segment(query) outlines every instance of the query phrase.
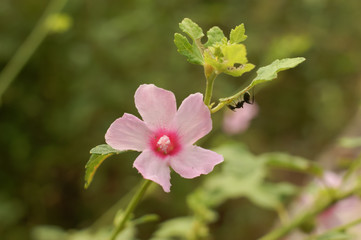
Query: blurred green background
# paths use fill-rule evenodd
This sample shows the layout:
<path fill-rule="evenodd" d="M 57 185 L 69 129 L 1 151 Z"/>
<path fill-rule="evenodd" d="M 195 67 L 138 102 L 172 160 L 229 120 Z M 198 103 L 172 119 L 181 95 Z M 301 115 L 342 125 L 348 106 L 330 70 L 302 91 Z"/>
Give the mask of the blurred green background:
<path fill-rule="evenodd" d="M 286 0 L 227 0 L 223 1 L 157 0 L 76 0 L 68 2 L 64 9 L 72 23 L 65 32 L 50 34 L 44 41 L 2 97 L 0 113 L 0 237 L 7 240 L 30 239 L 31 228 L 38 225 L 56 225 L 66 229 L 84 228 L 90 225 L 120 198 L 139 182 L 140 176 L 132 166 L 136 153 L 127 153 L 107 160 L 98 171 L 94 181 L 88 190 L 83 189 L 84 167 L 89 157 L 89 151 L 93 146 L 104 143 L 104 134 L 111 123 L 125 112 L 137 115 L 133 99 L 135 90 L 141 83 L 151 83 L 174 92 L 179 102 L 191 93 L 204 91 L 205 83 L 202 67 L 187 63 L 184 57 L 177 53 L 173 40 L 174 32 L 180 32 L 177 25 L 185 17 L 191 18 L 206 31 L 215 24 L 227 33 L 242 22 L 246 26 L 248 58 L 257 68 L 268 64 L 277 58 L 304 56 L 308 60 L 295 69 L 281 73 L 277 80 L 256 89 L 256 101 L 260 108 L 259 114 L 245 133 L 230 137 L 221 131 L 222 111 L 214 115 L 214 131 L 202 142 L 202 146 L 213 147 L 228 137 L 244 143 L 255 153 L 283 151 L 313 159 L 328 146 L 350 121 L 360 105 L 361 81 L 361 1 L 313 0 L 290 1 Z M 3 68 L 36 24 L 48 2 L 44 0 L 0 0 L 0 69 Z M 261 234 L 259 230 L 272 226 L 272 213 L 259 209 L 242 199 L 228 202 L 219 209 L 220 219 L 211 231 L 217 240 L 253 239 Z M 138 213 L 157 213 L 164 220 L 188 213 L 184 196 L 191 192 L 205 176 L 192 180 L 186 180 L 172 174 L 172 192 L 167 194 L 158 189 L 139 209 Z M 231 95 L 255 77 L 254 71 L 238 78 L 221 75 L 216 79 L 214 99 Z M 147 239 L 157 224 L 150 224 L 142 228 L 139 239 Z M 260 216 L 268 216 L 263 228 L 259 224 Z"/>

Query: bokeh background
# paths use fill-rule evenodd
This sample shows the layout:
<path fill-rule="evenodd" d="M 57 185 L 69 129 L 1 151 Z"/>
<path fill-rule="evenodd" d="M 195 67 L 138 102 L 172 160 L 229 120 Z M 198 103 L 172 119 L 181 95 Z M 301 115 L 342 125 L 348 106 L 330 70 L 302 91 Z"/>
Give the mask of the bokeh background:
<path fill-rule="evenodd" d="M 303 56 L 308 60 L 296 68 L 280 74 L 278 79 L 255 89 L 255 96 L 260 112 L 246 132 L 229 137 L 221 129 L 223 111 L 214 115 L 214 131 L 200 143 L 204 146 L 211 147 L 228 138 L 245 143 L 255 154 L 273 151 L 282 151 L 315 160 L 337 137 L 349 123 L 360 107 L 361 79 L 361 1 L 313 0 L 290 1 L 286 0 L 227 0 L 223 1 L 159 0 L 74 0 L 67 3 L 63 11 L 69 18 L 71 24 L 62 32 L 49 34 L 1 98 L 0 115 L 0 237 L 7 240 L 30 239 L 32 229 L 39 225 L 54 225 L 66 229 L 79 229 L 90 225 L 139 182 L 140 176 L 131 165 L 137 153 L 126 153 L 106 160 L 99 169 L 89 190 L 83 190 L 84 167 L 89 157 L 89 151 L 93 146 L 104 143 L 104 134 L 111 123 L 125 112 L 137 115 L 133 100 L 134 92 L 140 84 L 151 83 L 174 92 L 179 102 L 191 93 L 204 91 L 205 83 L 202 67 L 187 63 L 184 57 L 177 53 L 173 40 L 174 32 L 180 32 L 177 25 L 185 16 L 196 22 L 206 31 L 216 24 L 227 34 L 235 26 L 245 23 L 247 38 L 248 60 L 258 67 L 266 65 L 278 58 Z M 35 26 L 49 1 L 43 0 L 0 0 L 0 69 L 3 68 Z M 275 213 L 257 208 L 244 198 L 227 202 L 219 208 L 220 219 L 212 229 L 215 239 L 253 239 L 271 226 Z M 142 205 L 137 213 L 155 212 L 164 220 L 189 213 L 184 196 L 202 182 L 203 177 L 193 180 L 182 179 L 174 174 L 172 178 L 172 192 L 167 194 L 158 189 Z M 214 99 L 231 95 L 248 83 L 256 75 L 254 71 L 237 78 L 222 75 L 217 78 L 215 84 Z M 141 228 L 138 239 L 148 239 L 157 224 L 149 224 Z"/>

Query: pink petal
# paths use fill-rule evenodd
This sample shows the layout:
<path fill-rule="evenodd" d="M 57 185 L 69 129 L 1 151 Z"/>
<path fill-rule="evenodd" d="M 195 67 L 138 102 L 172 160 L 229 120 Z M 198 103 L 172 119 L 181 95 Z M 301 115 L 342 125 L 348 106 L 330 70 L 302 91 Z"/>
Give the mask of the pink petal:
<path fill-rule="evenodd" d="M 185 178 L 193 178 L 201 175 L 202 174 L 207 174 L 213 170 L 214 166 L 222 162 L 223 160 L 223 156 L 218 154 L 215 152 L 192 145 L 187 147 L 180 153 L 174 157 L 170 158 L 170 165 L 174 170 L 176 172 Z"/>
<path fill-rule="evenodd" d="M 170 170 L 166 159 L 162 159 L 158 157 L 150 150 L 145 150 L 138 156 L 133 165 L 142 175 L 145 179 L 148 179 L 153 181 L 157 183 L 162 186 L 163 190 L 166 192 L 170 192 Z"/>
<path fill-rule="evenodd" d="M 184 100 L 179 108 L 174 120 L 174 126 L 178 129 L 178 133 L 181 138 L 183 143 L 188 144 L 192 144 L 202 137 L 209 133 L 212 128 L 212 122 L 209 109 L 203 102 L 203 94 L 197 93 L 189 96 Z"/>
<path fill-rule="evenodd" d="M 228 134 L 231 135 L 240 133 L 244 131 L 248 128 L 250 124 L 252 119 L 258 114 L 258 108 L 257 104 L 249 105 L 251 104 L 245 104 L 242 109 L 238 109 L 234 112 L 230 111 L 226 111 L 223 121 L 223 131 Z"/>
<path fill-rule="evenodd" d="M 135 94 L 135 102 L 136 106 L 145 123 L 151 127 L 166 127 L 174 117 L 176 110 L 176 100 L 174 95 L 172 92 L 159 88 L 152 84 L 142 84 L 137 90 Z"/>
<path fill-rule="evenodd" d="M 124 150 L 128 150 L 143 151 L 147 146 L 147 141 L 151 132 L 150 131 L 145 123 L 133 115 L 129 114 L 125 114 L 120 118 L 116 119 L 111 125 L 107 131 L 105 138 L 106 143 L 115 149 L 123 151 Z"/>

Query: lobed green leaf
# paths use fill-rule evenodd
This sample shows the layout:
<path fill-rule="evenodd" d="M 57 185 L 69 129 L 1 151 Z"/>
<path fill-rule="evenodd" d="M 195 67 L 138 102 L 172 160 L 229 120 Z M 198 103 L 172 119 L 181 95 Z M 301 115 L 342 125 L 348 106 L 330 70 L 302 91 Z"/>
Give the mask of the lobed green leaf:
<path fill-rule="evenodd" d="M 301 57 L 296 57 L 298 58 L 288 58 L 280 60 L 276 60 L 269 65 L 264 67 L 259 68 L 257 71 L 257 77 L 252 81 L 251 86 L 252 87 L 261 83 L 272 80 L 276 78 L 277 78 L 277 73 L 288 69 L 296 67 L 298 65 L 304 61 L 305 61 L 305 58 Z"/>
<path fill-rule="evenodd" d="M 226 61 L 227 61 L 227 66 L 229 67 L 233 67 L 236 63 L 240 64 L 247 63 L 247 59 L 246 56 L 247 54 L 245 45 L 241 44 L 235 44 L 233 45 L 226 45 L 222 47 L 222 52 Z"/>
<path fill-rule="evenodd" d="M 187 57 L 187 61 L 191 63 L 196 64 L 203 65 L 203 59 L 202 55 L 199 50 L 197 46 L 193 43 L 193 45 L 191 45 L 186 37 L 178 33 L 175 33 L 174 38 L 174 42 L 177 48 L 177 51 L 181 54 Z"/>
<path fill-rule="evenodd" d="M 180 29 L 184 32 L 195 41 L 196 40 L 202 38 L 204 35 L 203 30 L 195 23 L 190 19 L 189 18 L 185 18 L 179 25 Z"/>
<path fill-rule="evenodd" d="M 246 40 L 247 39 L 247 35 L 245 35 L 245 29 L 244 24 L 242 24 L 236 27 L 236 28 L 231 30 L 230 37 L 230 43 L 232 44 L 236 44 Z"/>
<path fill-rule="evenodd" d="M 223 32 L 219 27 L 215 26 L 213 27 L 207 31 L 207 35 L 208 39 L 207 43 L 204 44 L 204 48 L 205 46 L 206 48 L 215 44 L 216 43 L 220 43 L 225 37 Z"/>
<path fill-rule="evenodd" d="M 246 55 L 247 55 L 246 48 L 243 44 L 236 44 L 228 45 L 230 44 L 225 44 L 220 46 L 215 47 L 211 47 L 204 51 L 204 61 L 211 66 L 216 70 L 217 74 L 223 73 L 236 77 L 238 77 L 245 73 L 250 71 L 254 68 L 254 64 L 249 64 Z"/>

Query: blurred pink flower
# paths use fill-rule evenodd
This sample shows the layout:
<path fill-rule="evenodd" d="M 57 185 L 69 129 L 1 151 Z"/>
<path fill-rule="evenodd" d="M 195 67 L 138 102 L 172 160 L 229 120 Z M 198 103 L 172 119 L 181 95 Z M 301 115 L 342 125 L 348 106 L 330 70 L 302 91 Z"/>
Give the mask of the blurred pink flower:
<path fill-rule="evenodd" d="M 314 234 L 321 234 L 331 229 L 341 225 L 346 224 L 360 218 L 361 208 L 361 199 L 356 196 L 351 196 L 336 203 L 325 210 L 316 217 Z M 343 176 L 327 170 L 324 174 L 323 179 L 314 181 L 306 190 L 295 203 L 292 210 L 292 215 L 296 215 L 315 204 L 316 198 L 320 190 L 327 191 L 326 189 L 348 189 L 355 184 L 351 182 L 356 179 L 351 179 L 345 183 L 342 182 Z M 301 240 L 306 238 L 306 234 L 298 231 L 295 231 L 284 239 L 291 240 Z M 360 224 L 349 229 L 348 232 L 357 238 L 354 239 L 361 239 L 361 229 Z"/>
<path fill-rule="evenodd" d="M 361 208 L 361 201 L 359 197 L 351 196 L 336 203 L 327 209 L 318 216 L 316 220 L 317 224 L 316 232 L 321 233 L 341 225 L 346 224 L 352 221 L 356 220 L 360 218 Z M 340 189 L 344 189 L 342 182 L 343 177 L 335 173 L 327 171 L 324 175 L 324 182 L 329 188 Z M 349 232 L 354 234 L 360 238 L 361 238 L 361 226 L 356 226 L 348 230 Z M 349 182 L 344 185 L 348 185 L 346 188 L 355 184 Z M 356 180 L 351 178 L 351 181 Z M 358 229 L 358 231 L 354 230 Z"/>
<path fill-rule="evenodd" d="M 177 112 L 176 99 L 172 92 L 159 88 L 152 84 L 144 84 L 139 87 L 135 94 L 135 105 L 142 117 L 143 121 L 133 115 L 125 113 L 122 117 L 114 121 L 109 128 L 105 136 L 106 143 L 115 149 L 122 151 L 125 150 L 133 150 L 142 152 L 136 159 L 133 165 L 145 178 L 160 184 L 165 192 L 170 192 L 170 167 L 184 178 L 193 178 L 203 174 L 207 174 L 213 170 L 214 166 L 223 161 L 223 157 L 215 152 L 193 145 L 198 140 L 209 133 L 212 128 L 212 122 L 209 109 L 203 102 L 203 95 L 199 93 L 193 94 L 187 97 L 182 103 Z"/>
<path fill-rule="evenodd" d="M 223 121 L 223 131 L 228 134 L 231 135 L 237 134 L 242 132 L 246 130 L 249 126 L 251 121 L 258 113 L 258 106 L 255 104 L 244 104 L 243 108 L 241 109 L 237 109 L 233 112 L 234 111 L 226 111 L 225 114 Z"/>

